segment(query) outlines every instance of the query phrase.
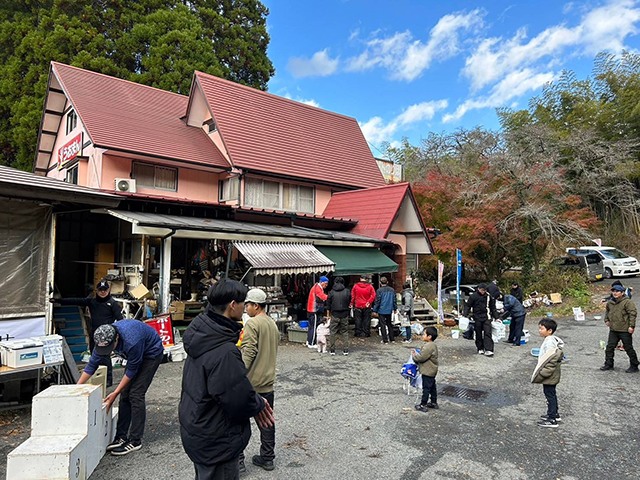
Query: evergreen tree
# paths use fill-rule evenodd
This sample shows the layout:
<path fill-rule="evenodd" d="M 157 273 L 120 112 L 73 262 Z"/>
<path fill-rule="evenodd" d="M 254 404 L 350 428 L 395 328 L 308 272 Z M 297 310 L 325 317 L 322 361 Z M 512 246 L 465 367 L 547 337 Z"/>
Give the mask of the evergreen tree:
<path fill-rule="evenodd" d="M 258 0 L 143 0 L 136 2 L 121 0 L 17 0 L 0 3 L 0 128 L 0 164 L 31 171 L 51 60 L 57 61 L 178 93 L 188 94 L 194 69 L 264 90 L 275 69 L 266 54 L 269 38 L 266 29 L 267 8 Z"/>

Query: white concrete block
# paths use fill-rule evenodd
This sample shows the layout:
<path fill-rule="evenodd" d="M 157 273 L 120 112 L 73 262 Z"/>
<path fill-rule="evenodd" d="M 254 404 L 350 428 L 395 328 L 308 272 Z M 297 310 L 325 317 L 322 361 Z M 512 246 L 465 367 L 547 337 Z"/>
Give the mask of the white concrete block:
<path fill-rule="evenodd" d="M 118 414 L 118 407 L 112 407 L 109 413 L 106 410 L 106 405 L 102 405 L 101 414 L 101 422 L 100 429 L 90 429 L 90 433 L 87 437 L 87 476 L 91 475 L 99 463 L 101 459 L 105 454 L 107 445 L 111 443 L 114 437 Z"/>
<path fill-rule="evenodd" d="M 102 421 L 102 394 L 100 385 L 57 385 L 51 386 L 34 397 L 32 405 L 32 436 L 67 435 L 88 435 L 92 439 L 94 435 L 100 436 Z M 92 433 L 92 429 L 97 431 Z"/>
<path fill-rule="evenodd" d="M 81 435 L 61 436 L 47 436 L 31 437 L 10 453 L 7 458 L 7 480 L 55 480 L 62 479 L 85 480 L 88 476 L 86 466 L 86 451 L 88 447 L 85 436 Z"/>

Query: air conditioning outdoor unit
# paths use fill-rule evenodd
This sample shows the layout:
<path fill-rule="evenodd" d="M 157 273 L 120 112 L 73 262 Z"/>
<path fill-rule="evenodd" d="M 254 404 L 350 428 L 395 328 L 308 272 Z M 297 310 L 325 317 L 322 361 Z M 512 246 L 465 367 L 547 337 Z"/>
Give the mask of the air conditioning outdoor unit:
<path fill-rule="evenodd" d="M 124 178 L 115 178 L 115 190 L 119 192 L 136 193 L 136 180 L 132 179 Z"/>

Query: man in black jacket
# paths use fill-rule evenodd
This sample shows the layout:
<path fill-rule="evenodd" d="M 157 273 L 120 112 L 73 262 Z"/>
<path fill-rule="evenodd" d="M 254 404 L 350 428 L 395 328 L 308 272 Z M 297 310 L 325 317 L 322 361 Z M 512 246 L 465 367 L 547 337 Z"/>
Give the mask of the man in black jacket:
<path fill-rule="evenodd" d="M 251 431 L 249 420 L 254 416 L 258 425 L 267 428 L 274 424 L 273 411 L 266 399 L 256 393 L 246 375 L 246 371 L 240 351 L 236 346 L 242 326 L 239 322 L 242 318 L 247 290 L 240 282 L 224 279 L 213 285 L 208 293 L 209 307 L 192 321 L 185 333 L 183 340 L 188 357 L 184 365 L 181 398 L 179 406 L 179 416 L 183 447 L 195 466 L 197 480 L 234 480 L 239 478 L 239 456 L 249 442 Z"/>
<path fill-rule="evenodd" d="M 480 284 L 475 292 L 470 296 L 465 305 L 464 312 L 464 316 L 468 317 L 471 311 L 475 322 L 475 340 L 478 351 L 478 354 L 483 354 L 487 356 L 494 356 L 494 344 L 491 331 L 491 322 L 492 318 L 498 318 L 498 314 L 495 304 L 495 299 L 487 293 L 487 284 Z"/>
<path fill-rule="evenodd" d="M 350 314 L 351 293 L 350 289 L 346 288 L 342 277 L 337 277 L 333 287 L 328 296 L 327 303 L 327 310 L 329 310 L 331 315 L 330 330 L 330 354 L 335 356 L 335 351 L 336 339 L 338 335 L 342 335 L 343 339 L 343 355 L 348 355 L 349 342 L 348 331 L 349 318 Z"/>
<path fill-rule="evenodd" d="M 512 284 L 511 291 L 511 295 L 514 296 L 521 304 L 523 301 L 523 293 L 522 289 L 517 282 L 514 281 Z"/>
<path fill-rule="evenodd" d="M 111 324 L 118 320 L 124 319 L 120 305 L 110 294 L 110 285 L 106 280 L 102 280 L 96 285 L 96 297 L 77 298 L 57 299 L 51 298 L 49 302 L 64 305 L 71 305 L 75 306 L 88 307 L 91 318 L 91 331 L 89 332 L 90 348 L 92 353 L 94 349 L 94 342 L 93 333 L 102 325 Z M 100 357 L 100 365 L 105 365 L 107 368 L 107 387 L 112 386 L 112 363 L 108 356 Z"/>

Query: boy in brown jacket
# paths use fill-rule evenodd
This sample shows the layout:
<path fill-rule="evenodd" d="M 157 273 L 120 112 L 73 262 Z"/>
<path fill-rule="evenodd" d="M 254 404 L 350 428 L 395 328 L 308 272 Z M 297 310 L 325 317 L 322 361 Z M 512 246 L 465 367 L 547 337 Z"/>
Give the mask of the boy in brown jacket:
<path fill-rule="evenodd" d="M 547 402 L 548 406 L 546 415 L 541 416 L 538 426 L 548 428 L 557 428 L 558 424 L 561 420 L 558 410 L 558 405 L 556 391 L 556 385 L 559 383 L 561 375 L 561 362 L 564 356 L 563 350 L 564 342 L 558 337 L 554 335 L 557 328 L 557 324 L 553 319 L 544 318 L 539 323 L 539 333 L 544 339 L 543 343 L 540 348 L 537 365 L 532 376 L 532 383 L 543 384 L 543 389 Z"/>
<path fill-rule="evenodd" d="M 438 371 L 438 349 L 434 342 L 439 334 L 435 327 L 427 327 L 423 333 L 423 339 L 426 343 L 422 347 L 419 352 L 412 350 L 412 356 L 413 360 L 417 365 L 422 378 L 423 391 L 421 403 L 415 406 L 415 409 L 426 413 L 429 408 L 438 409 L 437 396 L 436 376 Z M 431 402 L 428 401 L 430 396 Z"/>

